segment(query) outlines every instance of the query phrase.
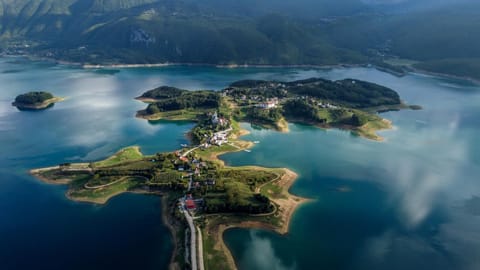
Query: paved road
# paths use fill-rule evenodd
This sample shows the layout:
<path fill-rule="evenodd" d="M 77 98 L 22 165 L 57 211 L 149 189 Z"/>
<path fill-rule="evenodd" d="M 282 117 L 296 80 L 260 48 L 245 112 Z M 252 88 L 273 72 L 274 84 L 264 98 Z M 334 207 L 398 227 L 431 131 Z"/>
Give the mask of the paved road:
<path fill-rule="evenodd" d="M 189 150 L 180 156 L 185 157 L 186 156 L 193 151 L 194 151 L 200 147 L 201 146 L 196 146 L 198 147 L 195 147 Z"/>
<path fill-rule="evenodd" d="M 202 233 L 199 227 L 197 227 L 198 235 L 198 262 L 199 270 L 204 270 L 203 252 L 203 246 Z"/>
<path fill-rule="evenodd" d="M 198 270 L 197 263 L 197 258 L 196 253 L 197 255 L 196 248 L 196 229 L 193 222 L 193 219 L 188 212 L 188 211 L 185 210 L 183 211 L 189 225 L 189 226 L 191 233 L 190 251 L 191 259 L 191 269 L 194 270 Z"/>

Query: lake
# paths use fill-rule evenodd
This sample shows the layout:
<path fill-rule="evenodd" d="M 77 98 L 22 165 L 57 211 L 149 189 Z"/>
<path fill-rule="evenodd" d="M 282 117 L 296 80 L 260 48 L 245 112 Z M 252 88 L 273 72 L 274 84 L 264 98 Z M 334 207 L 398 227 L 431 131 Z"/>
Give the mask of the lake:
<path fill-rule="evenodd" d="M 290 168 L 300 175 L 291 192 L 297 195 L 312 198 L 312 202 L 302 206 L 294 215 L 289 234 L 285 236 L 259 230 L 232 229 L 225 233 L 225 240 L 241 269 L 480 269 L 480 253 L 480 140 L 480 88 L 467 82 L 413 74 L 400 78 L 369 68 L 306 69 L 292 68 L 259 68 L 221 69 L 210 67 L 175 66 L 145 69 L 87 70 L 18 58 L 1 58 L 0 64 L 0 264 L 2 269 L 116 269 L 121 268 L 166 269 L 174 246 L 168 230 L 161 222 L 161 199 L 154 196 L 126 194 L 113 198 L 104 206 L 69 201 L 64 195 L 66 187 L 43 184 L 27 174 L 28 169 L 67 162 L 78 162 L 102 159 L 127 146 L 139 145 L 145 154 L 176 149 L 186 141 L 184 134 L 192 127 L 191 123 L 158 122 L 151 123 L 134 117 L 136 111 L 146 106 L 132 98 L 156 86 L 167 85 L 190 89 L 221 89 L 237 79 L 295 80 L 318 76 L 330 79 L 354 78 L 382 84 L 396 90 L 407 103 L 422 105 L 425 110 L 384 113 L 384 117 L 393 121 L 395 129 L 381 132 L 386 140 L 380 143 L 353 136 L 347 131 L 327 130 L 301 125 L 290 124 L 291 133 L 281 133 L 243 125 L 252 132 L 245 139 L 260 141 L 250 152 L 231 153 L 222 157 L 229 165 L 254 165 Z M 35 112 L 21 112 L 10 105 L 16 95 L 33 90 L 46 90 L 68 99 L 47 110 Z"/>

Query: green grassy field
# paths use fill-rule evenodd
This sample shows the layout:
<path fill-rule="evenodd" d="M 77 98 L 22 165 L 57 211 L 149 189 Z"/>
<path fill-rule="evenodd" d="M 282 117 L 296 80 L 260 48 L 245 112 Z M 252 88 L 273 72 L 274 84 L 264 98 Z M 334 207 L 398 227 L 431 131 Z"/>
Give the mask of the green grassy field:
<path fill-rule="evenodd" d="M 189 109 L 186 109 L 182 110 L 178 110 L 156 113 L 156 114 L 145 116 L 149 120 L 159 120 L 180 121 L 189 121 L 196 122 L 199 116 L 202 115 L 208 111 L 210 110 L 205 109 L 201 109 L 193 110 Z"/>
<path fill-rule="evenodd" d="M 142 159 L 144 157 L 142 153 L 140 152 L 140 148 L 137 146 L 132 146 L 134 147 L 129 147 L 121 150 L 112 156 L 102 161 L 96 162 L 95 161 L 94 166 L 99 167 L 107 167 L 116 165 L 120 163 L 131 161 L 134 161 Z"/>
<path fill-rule="evenodd" d="M 111 198 L 119 194 L 130 191 L 141 186 L 143 179 L 135 177 L 127 177 L 122 181 L 118 182 L 110 186 L 104 188 L 94 189 L 85 189 L 84 186 L 85 180 L 81 180 L 76 183 L 76 187 L 72 189 L 68 192 L 68 196 L 74 200 L 78 201 L 82 201 L 93 202 L 102 204 L 107 202 Z"/>

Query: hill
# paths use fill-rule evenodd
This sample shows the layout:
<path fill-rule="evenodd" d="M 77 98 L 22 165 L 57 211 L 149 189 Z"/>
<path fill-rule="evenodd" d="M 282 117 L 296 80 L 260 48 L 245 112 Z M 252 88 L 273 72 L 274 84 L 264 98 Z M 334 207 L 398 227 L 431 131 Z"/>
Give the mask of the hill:
<path fill-rule="evenodd" d="M 19 1 L 1 0 L 0 5 L 0 41 L 8 53 L 30 53 L 59 59 L 92 64 L 178 62 L 222 64 L 333 64 L 340 62 L 356 63 L 364 61 L 361 55 L 351 51 L 335 47 L 324 40 L 314 28 L 288 17 L 301 12 L 310 1 L 304 0 L 305 5 L 298 5 L 291 1 L 287 1 L 282 5 L 277 5 L 277 11 L 285 15 L 274 15 L 266 8 L 273 3 L 266 0 L 255 3 L 242 3 L 240 11 L 231 8 L 237 2 L 208 0 L 201 3 L 189 0 L 182 1 L 162 0 L 114 0 L 110 1 L 92 0 L 70 0 L 66 1 L 54 0 L 23 0 Z M 324 9 L 324 13 L 342 14 L 338 8 Z M 288 12 L 292 6 L 304 7 L 294 12 Z M 247 12 L 249 8 L 256 12 Z"/>
<path fill-rule="evenodd" d="M 155 63 L 164 62 L 220 64 L 227 65 L 238 64 L 281 65 L 304 64 L 310 65 L 357 64 L 370 63 L 392 69 L 401 74 L 401 69 L 383 62 L 386 58 L 397 57 L 428 63 L 429 67 L 435 66 L 435 70 L 451 74 L 458 74 L 451 63 L 461 66 L 466 62 L 460 59 L 480 58 L 480 4 L 473 0 L 449 1 L 411 1 L 351 0 L 345 1 L 323 0 L 278 1 L 268 0 L 253 1 L 215 0 L 115 0 L 0 0 L 0 44 L 6 54 L 30 54 L 88 64 Z M 480 74 L 475 65 L 468 64 L 468 71 L 461 74 Z M 427 66 L 419 64 L 417 68 Z"/>

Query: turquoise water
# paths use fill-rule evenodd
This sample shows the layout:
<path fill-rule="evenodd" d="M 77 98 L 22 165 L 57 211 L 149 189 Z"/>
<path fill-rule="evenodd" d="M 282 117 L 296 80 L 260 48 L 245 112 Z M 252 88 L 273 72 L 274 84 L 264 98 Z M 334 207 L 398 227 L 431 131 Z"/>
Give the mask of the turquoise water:
<path fill-rule="evenodd" d="M 299 125 L 290 125 L 291 133 L 285 134 L 244 126 L 253 132 L 245 138 L 261 141 L 252 151 L 224 155 L 226 162 L 233 165 L 253 164 L 276 167 L 289 167 L 301 175 L 291 190 L 295 194 L 315 199 L 312 203 L 302 206 L 293 217 L 289 235 L 281 236 L 265 231 L 236 229 L 225 232 L 226 243 L 231 248 L 240 269 L 479 269 L 480 241 L 480 187 L 476 181 L 480 172 L 480 88 L 463 82 L 416 75 L 399 78 L 368 68 L 356 68 L 325 70 L 311 69 L 219 69 L 208 67 L 170 67 L 150 69 L 126 69 L 97 72 L 29 61 L 19 58 L 0 59 L 0 269 L 113 269 L 118 268 L 165 269 L 172 252 L 172 241 L 167 229 L 161 222 L 161 203 L 158 197 L 129 194 L 119 196 L 102 206 L 72 202 L 64 197 L 65 187 L 40 183 L 26 173 L 27 169 L 57 164 L 65 161 L 78 162 L 105 158 L 122 147 L 138 144 L 145 153 L 173 150 L 186 141 L 184 135 L 193 124 L 165 122 L 152 123 L 134 118 L 135 111 L 145 106 L 132 98 L 153 87 L 165 84 L 190 89 L 221 89 L 232 81 L 248 78 L 290 80 L 319 76 L 332 79 L 355 78 L 376 82 L 396 89 L 407 102 L 424 106 L 424 111 L 406 111 L 386 113 L 385 117 L 395 122 L 396 130 L 381 132 L 387 141 L 379 143 L 358 138 L 345 131 L 325 130 Z M 21 112 L 9 105 L 16 95 L 30 90 L 47 90 L 68 99 L 48 110 L 37 112 Z"/>
<path fill-rule="evenodd" d="M 333 77 L 352 77 L 366 79 L 393 87 L 410 103 L 424 105 L 424 111 L 407 111 L 386 113 L 385 117 L 394 121 L 396 130 L 382 132 L 387 142 L 378 143 L 351 136 L 348 132 L 334 130 L 322 131 L 308 126 L 290 125 L 291 133 L 284 134 L 248 127 L 251 132 L 247 139 L 261 142 L 249 153 L 228 154 L 222 158 L 230 165 L 254 164 L 277 167 L 289 167 L 301 175 L 291 191 L 295 194 L 312 198 L 313 202 L 300 208 L 293 218 L 289 234 L 284 237 L 266 231 L 236 229 L 227 231 L 224 236 L 241 269 L 479 269 L 480 241 L 480 206 L 478 177 L 480 173 L 479 145 L 480 111 L 480 88 L 419 76 L 409 76 L 399 79 L 370 70 L 348 70 L 339 70 Z"/>

